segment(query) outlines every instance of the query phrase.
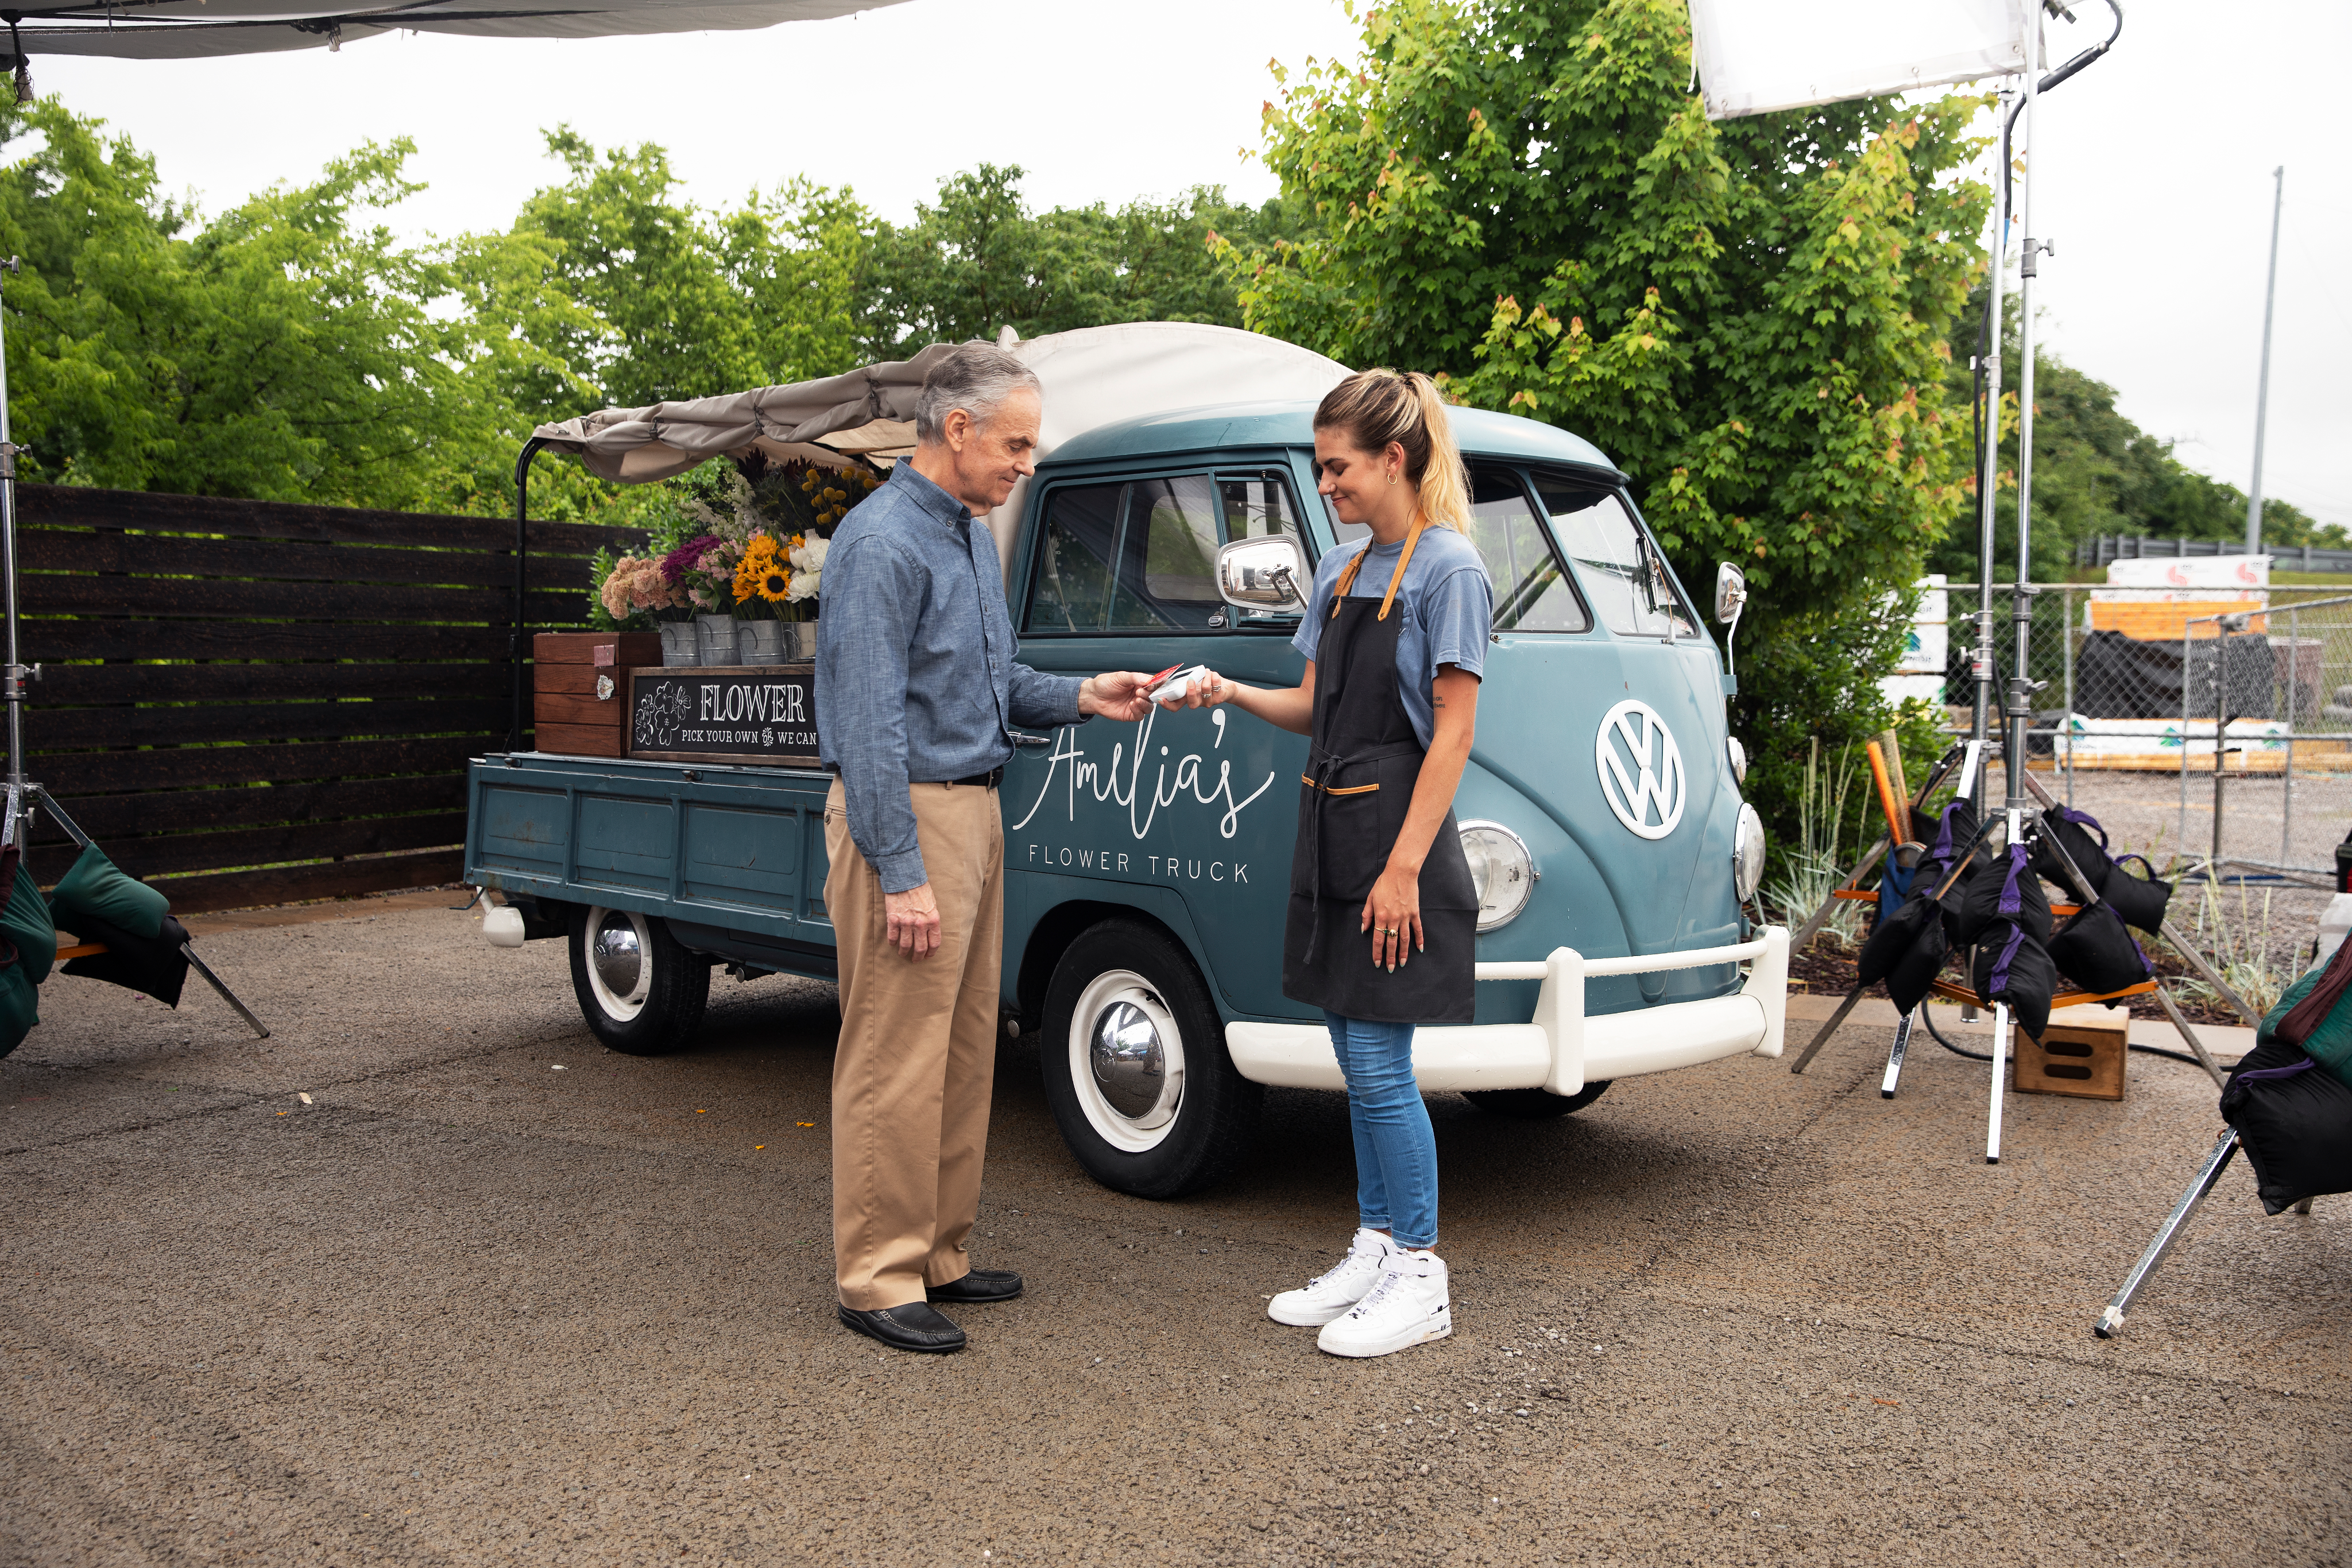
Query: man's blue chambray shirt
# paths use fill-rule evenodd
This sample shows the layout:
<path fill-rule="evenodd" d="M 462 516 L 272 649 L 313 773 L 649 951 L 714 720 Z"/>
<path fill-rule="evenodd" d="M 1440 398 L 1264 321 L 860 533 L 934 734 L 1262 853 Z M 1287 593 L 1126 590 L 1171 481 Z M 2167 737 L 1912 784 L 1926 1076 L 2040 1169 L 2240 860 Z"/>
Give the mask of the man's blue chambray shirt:
<path fill-rule="evenodd" d="M 815 683 L 823 763 L 843 779 L 850 835 L 889 894 L 908 891 L 927 882 L 908 784 L 946 781 L 987 772 L 1011 758 L 1007 725 L 1045 727 L 1078 724 L 1079 678 L 1042 674 L 1014 662 L 1016 650 L 994 538 L 963 505 L 901 458 L 886 484 L 853 511 L 835 535 L 824 564 Z"/>

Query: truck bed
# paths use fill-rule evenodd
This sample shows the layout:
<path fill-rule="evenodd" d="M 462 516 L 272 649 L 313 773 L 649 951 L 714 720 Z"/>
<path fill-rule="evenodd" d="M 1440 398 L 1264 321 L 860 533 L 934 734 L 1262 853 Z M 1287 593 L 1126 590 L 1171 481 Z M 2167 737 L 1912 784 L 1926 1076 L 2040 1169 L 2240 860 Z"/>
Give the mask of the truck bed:
<path fill-rule="evenodd" d="M 835 974 L 834 934 L 822 896 L 829 865 L 823 817 L 832 776 L 821 770 L 599 758 L 532 752 L 488 755 L 469 764 L 466 878 L 523 906 L 538 935 L 581 905 L 631 910 L 666 920 L 679 943 L 754 968 L 830 978 Z"/>

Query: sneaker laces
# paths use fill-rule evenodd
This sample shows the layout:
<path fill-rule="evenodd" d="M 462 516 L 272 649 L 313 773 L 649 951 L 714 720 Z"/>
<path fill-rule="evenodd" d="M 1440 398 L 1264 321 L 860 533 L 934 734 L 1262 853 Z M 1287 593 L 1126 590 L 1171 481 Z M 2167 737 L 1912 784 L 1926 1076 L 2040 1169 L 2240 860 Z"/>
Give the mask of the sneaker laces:
<path fill-rule="evenodd" d="M 1394 1287 L 1402 1276 L 1395 1270 L 1384 1269 L 1371 1289 L 1356 1305 L 1349 1315 L 1360 1317 L 1368 1314 Z"/>
<path fill-rule="evenodd" d="M 1356 1264 L 1359 1259 L 1374 1252 L 1374 1249 L 1351 1244 L 1349 1251 L 1340 1261 L 1330 1270 L 1310 1280 L 1307 1289 L 1313 1289 L 1323 1285 L 1346 1272 Z"/>

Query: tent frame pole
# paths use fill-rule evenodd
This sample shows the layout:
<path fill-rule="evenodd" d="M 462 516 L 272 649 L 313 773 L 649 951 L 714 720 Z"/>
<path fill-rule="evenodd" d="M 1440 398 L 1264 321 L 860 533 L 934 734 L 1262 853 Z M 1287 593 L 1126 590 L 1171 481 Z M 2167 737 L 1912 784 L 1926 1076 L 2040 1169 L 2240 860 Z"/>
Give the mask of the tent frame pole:
<path fill-rule="evenodd" d="M 513 621 L 509 642 L 510 686 L 512 710 L 509 750 L 521 752 L 530 720 L 529 706 L 530 695 L 526 678 L 526 593 L 528 550 L 528 483 L 531 462 L 545 443 L 536 435 L 523 444 L 514 469 L 516 490 Z"/>

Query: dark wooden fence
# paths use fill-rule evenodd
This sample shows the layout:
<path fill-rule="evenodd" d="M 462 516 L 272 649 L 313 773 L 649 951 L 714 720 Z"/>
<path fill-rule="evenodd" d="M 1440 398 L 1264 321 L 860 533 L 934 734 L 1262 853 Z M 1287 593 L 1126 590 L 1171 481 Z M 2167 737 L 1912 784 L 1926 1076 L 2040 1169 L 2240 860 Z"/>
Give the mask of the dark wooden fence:
<path fill-rule="evenodd" d="M 26 768 L 123 867 L 165 890 L 178 911 L 236 907 L 451 882 L 461 870 L 467 758 L 506 746 L 510 717 L 508 653 L 513 611 L 513 520 L 387 512 L 28 485 L 18 486 L 23 659 L 44 666 L 25 714 Z M 590 557 L 598 547 L 634 548 L 643 537 L 630 530 L 532 522 L 526 613 L 533 631 L 583 628 Z M 47 884 L 69 862 L 69 845 L 47 825 L 34 837 L 33 871 Z"/>

